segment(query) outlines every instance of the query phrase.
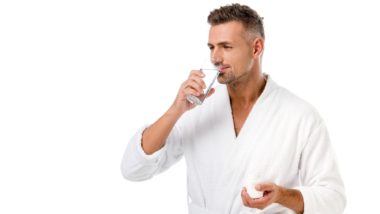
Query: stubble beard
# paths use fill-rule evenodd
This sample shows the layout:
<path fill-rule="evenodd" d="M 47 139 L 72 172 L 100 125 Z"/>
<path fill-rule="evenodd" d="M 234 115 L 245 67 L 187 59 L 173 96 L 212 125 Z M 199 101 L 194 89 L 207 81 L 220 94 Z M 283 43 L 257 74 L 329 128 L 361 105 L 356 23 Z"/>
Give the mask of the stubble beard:
<path fill-rule="evenodd" d="M 235 80 L 235 75 L 231 73 L 226 73 L 222 74 L 222 75 L 218 77 L 218 81 L 220 84 L 224 84 L 228 85 L 229 84 Z"/>
<path fill-rule="evenodd" d="M 233 73 L 231 72 L 227 72 L 222 75 L 218 77 L 218 82 L 221 84 L 229 85 L 233 87 L 237 86 L 241 82 L 243 81 L 248 74 L 248 72 L 246 72 L 240 75 L 241 76 L 237 76 Z"/>

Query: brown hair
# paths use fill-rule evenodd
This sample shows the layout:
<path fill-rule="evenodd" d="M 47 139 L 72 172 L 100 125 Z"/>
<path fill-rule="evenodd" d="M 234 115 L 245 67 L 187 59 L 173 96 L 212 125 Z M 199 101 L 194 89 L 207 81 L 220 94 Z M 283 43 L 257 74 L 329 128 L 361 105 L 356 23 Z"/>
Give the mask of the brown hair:
<path fill-rule="evenodd" d="M 242 23 L 246 29 L 256 34 L 258 33 L 262 38 L 265 38 L 263 23 L 263 18 L 259 16 L 257 12 L 246 5 L 241 5 L 236 3 L 229 5 L 223 6 L 210 12 L 207 20 L 210 25 L 216 25 L 226 23 L 232 21 L 237 21 Z"/>

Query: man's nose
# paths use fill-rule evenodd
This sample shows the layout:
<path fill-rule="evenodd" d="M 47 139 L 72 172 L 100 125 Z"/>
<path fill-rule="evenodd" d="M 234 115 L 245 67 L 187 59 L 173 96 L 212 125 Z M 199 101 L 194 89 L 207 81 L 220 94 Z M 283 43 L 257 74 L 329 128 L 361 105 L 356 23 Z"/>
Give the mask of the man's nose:
<path fill-rule="evenodd" d="M 213 51 L 211 54 L 211 60 L 213 64 L 217 65 L 222 63 L 223 59 L 222 55 L 216 51 Z"/>

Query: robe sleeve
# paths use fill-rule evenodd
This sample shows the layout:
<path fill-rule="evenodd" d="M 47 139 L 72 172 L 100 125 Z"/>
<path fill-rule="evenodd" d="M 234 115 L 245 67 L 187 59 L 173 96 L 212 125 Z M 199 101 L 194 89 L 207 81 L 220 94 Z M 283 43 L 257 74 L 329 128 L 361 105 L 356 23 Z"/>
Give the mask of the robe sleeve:
<path fill-rule="evenodd" d="M 299 175 L 302 186 L 295 188 L 301 191 L 304 201 L 304 214 L 315 214 L 319 213 L 328 214 L 338 214 L 343 213 L 346 203 L 346 199 L 344 189 L 344 185 L 339 173 L 337 164 L 333 150 L 330 141 L 327 130 L 323 122 L 321 122 L 312 128 L 303 148 L 299 168 Z"/>
<path fill-rule="evenodd" d="M 143 131 L 149 126 L 144 126 L 133 136 L 128 144 L 123 156 L 121 166 L 121 170 L 124 177 L 128 180 L 135 181 L 139 181 L 146 180 L 152 178 L 156 174 L 162 172 L 167 169 L 172 165 L 180 160 L 183 155 L 183 151 L 180 134 L 179 128 L 175 125 L 170 133 L 164 145 L 161 149 L 150 155 L 146 154 L 143 150 L 141 145 L 142 135 Z"/>

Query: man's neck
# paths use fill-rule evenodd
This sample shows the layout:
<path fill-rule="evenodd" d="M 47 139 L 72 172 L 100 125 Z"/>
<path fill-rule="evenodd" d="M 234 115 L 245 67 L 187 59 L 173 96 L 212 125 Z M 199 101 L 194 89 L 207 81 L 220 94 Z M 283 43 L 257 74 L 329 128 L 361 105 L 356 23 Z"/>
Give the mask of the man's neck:
<path fill-rule="evenodd" d="M 252 106 L 256 101 L 264 90 L 266 83 L 266 78 L 264 74 L 260 72 L 257 72 L 257 74 L 253 74 L 244 81 L 241 81 L 237 83 L 234 83 L 227 85 L 227 88 L 229 93 L 231 104 L 231 106 L 239 106 L 244 108 L 247 107 L 252 107 Z"/>

